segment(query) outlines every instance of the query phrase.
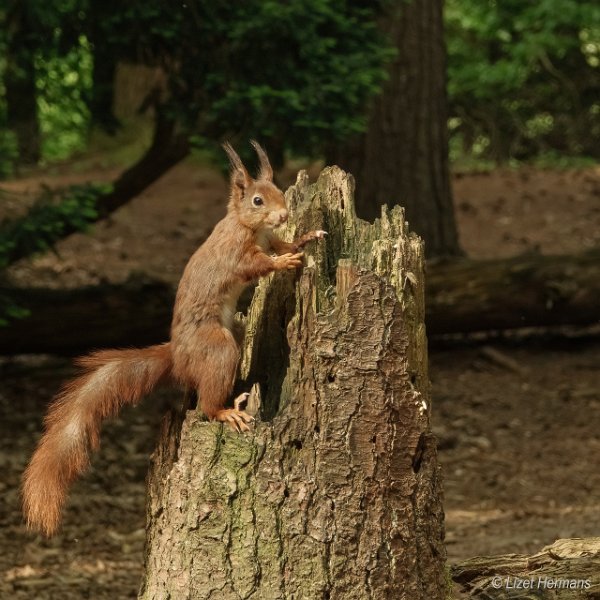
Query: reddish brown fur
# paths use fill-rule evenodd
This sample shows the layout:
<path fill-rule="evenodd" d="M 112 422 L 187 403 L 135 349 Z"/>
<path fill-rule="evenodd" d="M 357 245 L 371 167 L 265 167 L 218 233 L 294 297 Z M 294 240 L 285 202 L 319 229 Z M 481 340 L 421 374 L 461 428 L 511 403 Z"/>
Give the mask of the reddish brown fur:
<path fill-rule="evenodd" d="M 233 388 L 240 352 L 231 330 L 236 301 L 243 288 L 257 278 L 277 270 L 294 269 L 301 266 L 300 248 L 310 240 L 322 237 L 322 232 L 311 232 L 290 245 L 279 240 L 272 230 L 288 218 L 284 195 L 272 182 L 272 169 L 262 148 L 253 141 L 261 163 L 259 179 L 251 178 L 235 151 L 226 143 L 225 148 L 232 162 L 231 191 L 227 214 L 188 262 L 178 288 L 169 343 L 138 350 L 110 350 L 94 353 L 77 361 L 85 373 L 65 386 L 50 409 L 45 421 L 46 429 L 23 477 L 23 507 L 28 526 L 51 536 L 57 529 L 69 485 L 87 467 L 89 449 L 97 449 L 102 420 L 117 413 L 124 404 L 135 404 L 159 383 L 170 380 L 197 390 L 201 408 L 209 418 L 226 421 L 238 410 L 223 410 Z M 263 200 L 257 207 L 253 200 L 256 196 Z M 274 252 L 280 255 L 274 258 L 266 252 Z"/>
<path fill-rule="evenodd" d="M 79 364 L 85 369 L 84 374 L 64 386 L 47 414 L 45 421 L 46 430 L 23 477 L 23 506 L 28 526 L 37 528 L 49 536 L 57 530 L 60 520 L 60 515 L 70 483 L 88 467 L 88 448 L 94 449 L 98 448 L 101 422 L 106 417 L 116 415 L 124 404 L 135 404 L 156 385 L 169 377 L 171 368 L 170 348 L 168 343 L 139 350 L 112 350 L 95 353 L 79 360 Z M 102 368 L 106 370 L 102 381 L 94 382 Z"/>

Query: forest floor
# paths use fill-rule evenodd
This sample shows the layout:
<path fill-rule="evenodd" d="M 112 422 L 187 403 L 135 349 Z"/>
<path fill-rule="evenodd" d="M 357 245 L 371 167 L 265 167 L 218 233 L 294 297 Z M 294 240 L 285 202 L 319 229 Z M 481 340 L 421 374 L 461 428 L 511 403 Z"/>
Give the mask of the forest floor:
<path fill-rule="evenodd" d="M 439 455 L 444 477 L 447 549 L 450 563 L 476 555 L 535 552 L 558 538 L 599 535 L 600 509 L 600 338 L 586 335 L 565 336 L 544 335 L 498 338 L 481 343 L 472 341 L 432 346 L 433 426 L 440 440 Z M 18 497 L 19 479 L 39 435 L 47 402 L 72 371 L 67 359 L 50 356 L 19 356 L 0 359 L 0 599 L 135 599 L 143 566 L 145 476 L 160 420 L 174 393 L 162 392 L 105 426 L 101 451 L 94 459 L 90 472 L 72 488 L 61 533 L 49 541 L 24 531 Z M 190 161 L 177 167 L 107 221 L 96 226 L 91 236 L 75 235 L 59 244 L 58 251 L 15 265 L 9 275 L 19 284 L 64 287 L 107 281 L 123 281 L 135 270 L 175 283 L 187 259 L 225 211 L 226 184 L 216 172 Z M 600 168 L 554 171 L 526 168 L 453 176 L 456 210 L 463 249 L 473 258 L 504 257 L 526 252 L 570 253 L 600 245 Z M 87 180 L 111 180 L 117 171 L 100 165 L 76 173 L 68 165 L 0 184 L 0 217 L 18 214 L 23 204 L 39 192 L 40 185 L 62 186 Z M 514 361 L 496 361 L 490 346 Z"/>

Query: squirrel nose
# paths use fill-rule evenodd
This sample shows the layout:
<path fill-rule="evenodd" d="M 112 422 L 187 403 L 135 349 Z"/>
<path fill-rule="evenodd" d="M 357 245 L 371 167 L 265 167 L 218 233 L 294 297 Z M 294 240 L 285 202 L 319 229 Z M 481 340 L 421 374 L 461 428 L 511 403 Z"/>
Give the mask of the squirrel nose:
<path fill-rule="evenodd" d="M 286 222 L 288 218 L 288 212 L 286 209 L 282 209 L 279 214 L 279 219 L 282 224 Z"/>

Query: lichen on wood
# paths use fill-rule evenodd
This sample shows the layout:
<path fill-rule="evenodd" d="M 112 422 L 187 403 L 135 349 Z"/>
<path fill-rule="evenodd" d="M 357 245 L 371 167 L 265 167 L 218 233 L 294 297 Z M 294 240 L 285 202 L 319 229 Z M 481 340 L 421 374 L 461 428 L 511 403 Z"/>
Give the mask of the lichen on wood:
<path fill-rule="evenodd" d="M 260 282 L 245 320 L 246 330 L 240 376 L 246 389 L 255 384 L 253 402 L 262 401 L 261 414 L 252 434 L 238 435 L 215 423 L 206 423 L 195 410 L 166 421 L 150 478 L 146 572 L 139 598 L 154 599 L 378 599 L 434 600 L 445 596 L 443 517 L 435 443 L 430 431 L 430 403 L 424 323 L 423 252 L 421 240 L 409 233 L 402 209 L 384 210 L 374 225 L 355 218 L 353 200 L 354 178 L 337 168 L 328 168 L 312 186 L 304 172 L 286 194 L 290 213 L 287 239 L 315 228 L 328 231 L 328 237 L 307 247 L 305 268 L 298 275 L 274 275 Z"/>

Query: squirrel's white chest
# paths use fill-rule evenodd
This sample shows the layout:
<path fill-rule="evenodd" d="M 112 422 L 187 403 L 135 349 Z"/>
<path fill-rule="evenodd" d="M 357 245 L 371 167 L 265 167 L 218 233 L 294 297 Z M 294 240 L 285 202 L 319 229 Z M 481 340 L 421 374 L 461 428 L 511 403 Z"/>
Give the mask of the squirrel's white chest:
<path fill-rule="evenodd" d="M 238 284 L 240 285 L 233 286 L 225 296 L 221 308 L 221 322 L 223 326 L 229 329 L 232 329 L 234 318 L 236 312 L 238 299 L 245 287 L 245 284 Z"/>

